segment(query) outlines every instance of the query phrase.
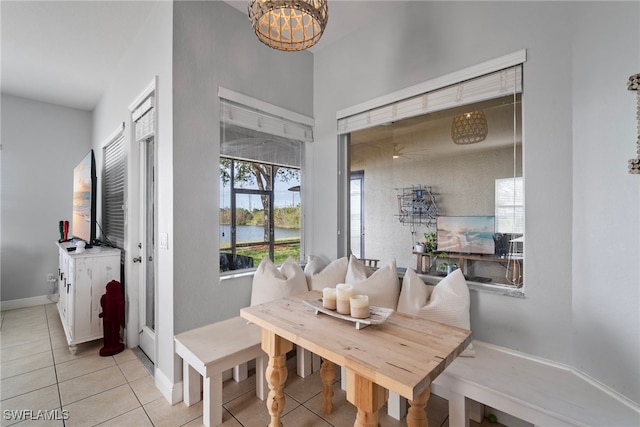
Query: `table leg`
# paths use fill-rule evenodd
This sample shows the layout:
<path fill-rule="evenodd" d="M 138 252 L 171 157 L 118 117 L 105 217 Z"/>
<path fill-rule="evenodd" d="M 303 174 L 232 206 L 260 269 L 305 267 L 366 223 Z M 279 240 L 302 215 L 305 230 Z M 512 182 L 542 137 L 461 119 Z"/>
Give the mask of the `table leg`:
<path fill-rule="evenodd" d="M 379 422 L 378 410 L 384 405 L 388 397 L 388 393 L 386 389 L 363 377 L 347 369 L 347 400 L 356 406 L 357 410 L 356 420 L 353 427 L 379 427 Z"/>
<path fill-rule="evenodd" d="M 430 386 L 427 386 L 423 392 L 414 400 L 409 400 L 410 407 L 408 411 L 406 419 L 408 427 L 428 427 L 428 422 L 425 410 L 426 405 L 430 396 Z"/>
<path fill-rule="evenodd" d="M 283 389 L 287 378 L 286 359 L 286 353 L 293 348 L 293 344 L 290 342 L 270 331 L 262 329 L 262 348 L 269 356 L 269 360 L 265 375 L 270 390 L 268 396 L 266 404 L 271 418 L 268 427 L 282 427 L 281 416 L 284 408 L 285 400 Z"/>
<path fill-rule="evenodd" d="M 334 363 L 328 360 L 323 358 L 320 373 L 323 385 L 323 411 L 325 415 L 329 415 L 332 411 L 332 398 L 333 394 L 332 385 L 335 378 L 335 368 Z"/>

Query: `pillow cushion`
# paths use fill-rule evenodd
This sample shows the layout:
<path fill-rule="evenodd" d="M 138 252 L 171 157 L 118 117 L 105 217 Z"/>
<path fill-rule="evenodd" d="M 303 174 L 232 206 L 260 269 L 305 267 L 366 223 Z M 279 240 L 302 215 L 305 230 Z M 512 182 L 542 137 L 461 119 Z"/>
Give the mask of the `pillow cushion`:
<path fill-rule="evenodd" d="M 352 285 L 355 294 L 364 294 L 369 296 L 369 301 L 370 305 L 388 308 L 396 310 L 400 291 L 400 287 L 395 260 L 366 277 L 366 271 L 362 268 L 369 269 L 356 258 L 352 256 L 350 260 L 349 265 L 346 282 Z"/>
<path fill-rule="evenodd" d="M 428 286 L 422 281 L 412 269 L 407 269 L 403 281 L 398 304 L 398 311 L 407 314 L 465 329 L 470 330 L 470 297 L 468 287 L 462 271 L 458 269 L 448 275 L 443 279 L 430 291 Z M 471 357 L 475 355 L 475 351 L 470 343 L 460 356 Z"/>
<path fill-rule="evenodd" d="M 292 257 L 288 257 L 279 270 L 275 265 L 267 256 L 260 263 L 254 275 L 252 284 L 251 305 L 255 305 L 297 294 L 303 293 L 308 291 L 306 278 L 302 269 Z"/>
<path fill-rule="evenodd" d="M 319 272 L 317 270 L 317 264 L 307 269 L 305 266 L 306 277 L 308 285 L 308 289 L 321 291 L 323 288 L 330 287 L 335 287 L 337 284 L 345 282 L 346 273 L 348 265 L 348 259 L 344 257 L 333 261 Z"/>
<path fill-rule="evenodd" d="M 427 304 L 431 296 L 434 286 L 426 284 L 419 278 L 415 271 L 408 267 L 403 278 L 402 283 L 401 290 L 398 302 L 397 311 L 405 314 L 416 315 L 420 309 Z"/>
<path fill-rule="evenodd" d="M 374 270 L 367 266 L 355 256 L 351 255 L 350 257 L 346 274 L 345 283 L 353 283 L 361 281 L 369 277 L 373 274 Z"/>
<path fill-rule="evenodd" d="M 308 276 L 316 274 L 322 271 L 327 265 L 322 259 L 314 255 L 310 255 L 307 257 L 307 261 L 304 268 L 304 273 Z"/>

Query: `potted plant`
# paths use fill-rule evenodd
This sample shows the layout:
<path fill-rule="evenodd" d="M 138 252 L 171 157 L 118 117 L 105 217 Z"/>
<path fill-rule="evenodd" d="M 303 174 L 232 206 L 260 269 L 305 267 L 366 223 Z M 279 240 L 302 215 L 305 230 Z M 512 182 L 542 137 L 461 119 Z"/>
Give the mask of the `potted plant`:
<path fill-rule="evenodd" d="M 439 272 L 446 273 L 447 275 L 454 271 L 454 270 L 458 268 L 457 263 L 452 263 L 444 262 L 440 264 L 439 264 L 437 268 Z M 444 257 L 439 256 L 443 254 L 439 254 L 438 258 L 442 258 L 446 257 L 446 253 Z"/>
<path fill-rule="evenodd" d="M 425 248 L 425 252 L 427 253 L 434 254 L 437 250 L 437 236 L 436 232 L 427 232 L 429 233 L 424 233 L 425 240 L 424 240 L 423 244 Z"/>

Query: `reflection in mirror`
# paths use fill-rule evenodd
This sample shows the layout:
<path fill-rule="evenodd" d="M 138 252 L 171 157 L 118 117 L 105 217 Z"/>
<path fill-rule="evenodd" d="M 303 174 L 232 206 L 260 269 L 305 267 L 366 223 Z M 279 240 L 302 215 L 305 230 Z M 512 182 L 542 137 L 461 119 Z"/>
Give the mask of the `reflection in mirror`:
<path fill-rule="evenodd" d="M 462 269 L 469 282 L 518 287 L 523 285 L 522 273 L 524 265 L 523 245 L 524 219 L 521 119 L 521 93 L 507 95 L 351 132 L 349 142 L 350 171 L 359 184 L 358 203 L 350 205 L 350 215 L 359 222 L 351 231 L 365 229 L 354 241 L 359 245 L 351 250 L 364 258 L 395 259 L 398 266 L 413 268 L 430 277 L 443 276 L 454 265 Z M 412 212 L 408 219 L 399 212 L 399 196 L 409 191 L 416 201 L 422 195 L 414 189 L 424 187 L 430 190 L 437 207 L 437 221 L 421 221 L 419 210 Z M 482 112 L 486 125 L 475 114 L 477 130 L 464 124 L 453 125 L 455 116 L 472 118 L 470 112 Z M 478 223 L 477 216 L 491 222 L 490 229 L 474 230 L 470 223 Z M 445 229 L 443 217 L 463 217 L 453 222 L 455 230 Z M 454 143 L 460 132 L 471 132 L 470 138 Z M 437 240 L 437 249 L 432 244 L 416 248 L 416 244 L 428 242 L 429 238 Z M 486 133 L 486 137 L 474 136 L 473 132 Z M 427 250 L 431 255 L 416 253 Z M 444 238 L 449 239 L 446 247 Z"/>

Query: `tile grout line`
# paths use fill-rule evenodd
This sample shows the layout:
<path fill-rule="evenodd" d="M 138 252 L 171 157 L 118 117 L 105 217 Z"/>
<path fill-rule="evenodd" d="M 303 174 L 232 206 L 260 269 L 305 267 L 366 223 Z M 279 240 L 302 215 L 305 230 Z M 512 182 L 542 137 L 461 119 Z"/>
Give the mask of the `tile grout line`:
<path fill-rule="evenodd" d="M 135 392 L 131 385 L 131 381 L 128 379 L 117 360 L 116 360 L 114 356 L 110 356 L 114 358 L 114 361 L 116 365 L 122 374 L 126 381 L 131 391 L 140 405 L 140 407 L 143 411 L 151 424 L 151 425 L 155 426 L 155 425 L 149 414 L 138 396 Z M 134 410 L 138 408 L 135 408 L 130 411 L 126 412 L 127 413 L 134 411 Z M 140 378 L 136 379 L 137 380 Z M 125 414 L 120 414 L 123 415 Z"/>
<path fill-rule="evenodd" d="M 53 350 L 53 344 L 51 336 L 51 329 L 49 320 L 49 316 L 47 312 L 46 305 L 43 305 L 49 338 L 49 340 L 52 362 L 54 371 L 54 375 L 56 382 L 56 388 L 58 392 L 58 400 L 61 413 L 62 414 L 63 408 L 62 404 L 60 388 L 59 384 L 60 384 L 57 370 L 55 356 Z M 64 427 L 66 427 L 66 421 L 62 415 L 62 421 Z"/>

